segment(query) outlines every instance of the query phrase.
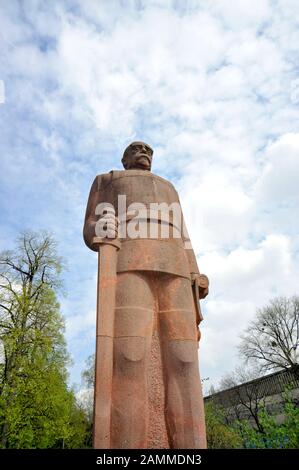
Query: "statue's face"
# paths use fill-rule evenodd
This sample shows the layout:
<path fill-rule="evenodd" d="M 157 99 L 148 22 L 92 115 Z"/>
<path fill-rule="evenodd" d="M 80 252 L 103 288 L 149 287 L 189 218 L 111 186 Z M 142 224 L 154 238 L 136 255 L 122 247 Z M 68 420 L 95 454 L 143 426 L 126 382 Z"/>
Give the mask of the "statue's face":
<path fill-rule="evenodd" d="M 151 170 L 152 155 L 153 153 L 152 149 L 146 144 L 142 142 L 133 142 L 129 147 L 126 159 L 126 169 L 135 169 L 149 171 Z"/>

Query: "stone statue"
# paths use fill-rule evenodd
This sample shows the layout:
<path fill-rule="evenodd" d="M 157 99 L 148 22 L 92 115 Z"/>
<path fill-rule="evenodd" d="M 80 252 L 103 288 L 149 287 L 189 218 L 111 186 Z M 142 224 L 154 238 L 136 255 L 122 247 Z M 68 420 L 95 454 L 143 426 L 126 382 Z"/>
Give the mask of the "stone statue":
<path fill-rule="evenodd" d="M 99 253 L 99 270 L 94 435 L 94 448 L 206 448 L 206 441 L 203 402 L 198 362 L 199 323 L 201 319 L 199 300 L 208 295 L 208 278 L 199 272 L 195 256 L 185 227 L 178 195 L 172 183 L 150 172 L 153 152 L 150 146 L 142 142 L 133 142 L 126 148 L 122 160 L 124 170 L 98 175 L 92 185 L 87 205 L 84 228 L 84 241 L 89 248 Z"/>

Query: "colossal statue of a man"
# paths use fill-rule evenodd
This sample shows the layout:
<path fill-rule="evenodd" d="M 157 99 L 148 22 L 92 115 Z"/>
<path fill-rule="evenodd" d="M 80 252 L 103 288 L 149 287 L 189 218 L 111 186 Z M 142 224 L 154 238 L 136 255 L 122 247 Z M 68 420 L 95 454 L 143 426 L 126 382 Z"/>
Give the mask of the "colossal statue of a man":
<path fill-rule="evenodd" d="M 98 286 L 98 315 L 104 303 L 109 304 L 108 311 L 109 332 L 102 326 L 103 320 L 98 317 L 98 342 L 104 349 L 97 353 L 96 378 L 102 388 L 107 400 L 95 394 L 95 404 L 99 399 L 99 414 L 94 414 L 101 438 L 94 435 L 94 446 L 114 448 L 206 448 L 206 441 L 203 403 L 198 362 L 199 323 L 201 319 L 199 300 L 208 295 L 208 278 L 199 272 L 196 260 L 183 220 L 178 194 L 171 183 L 151 172 L 153 151 L 150 146 L 142 142 L 134 142 L 126 148 L 122 160 L 124 170 L 98 175 L 92 185 L 87 206 L 84 227 L 84 241 L 89 248 L 100 253 L 106 244 L 116 247 L 100 264 L 99 269 L 103 277 L 105 269 L 111 272 L 104 282 L 102 277 L 102 291 Z M 106 366 L 100 366 L 108 361 L 111 372 L 105 375 Z M 109 417 L 103 424 L 97 422 L 104 415 Z M 114 256 L 116 260 L 114 272 L 110 265 Z"/>

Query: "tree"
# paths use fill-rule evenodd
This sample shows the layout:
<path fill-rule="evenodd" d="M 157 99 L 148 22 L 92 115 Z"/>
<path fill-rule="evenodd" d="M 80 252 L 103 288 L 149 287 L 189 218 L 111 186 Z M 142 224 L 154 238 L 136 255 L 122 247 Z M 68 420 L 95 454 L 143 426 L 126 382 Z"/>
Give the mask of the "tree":
<path fill-rule="evenodd" d="M 84 441 L 82 426 L 84 427 L 84 416 L 76 404 L 74 393 L 67 388 L 67 374 L 66 367 L 69 360 L 64 339 L 64 324 L 56 294 L 61 287 L 60 274 L 63 263 L 57 253 L 56 245 L 52 237 L 45 233 L 24 233 L 19 237 L 15 250 L 2 252 L 0 256 L 0 337 L 3 347 L 3 363 L 0 368 L 0 435 L 2 447 L 27 448 L 63 447 L 68 446 L 72 447 L 74 442 Z M 77 428 L 71 425 L 76 422 Z M 82 423 L 80 428 L 78 421 Z"/>
<path fill-rule="evenodd" d="M 261 372 L 273 371 L 281 369 L 292 369 L 298 371 L 299 326 L 299 297 L 295 296 L 290 299 L 283 297 L 273 299 L 268 306 L 258 310 L 256 318 L 250 324 L 241 337 L 241 344 L 239 350 L 241 355 L 247 361 L 259 364 Z"/>
<path fill-rule="evenodd" d="M 274 416 L 270 416 L 265 406 L 259 410 L 259 420 L 263 429 L 263 433 L 249 425 L 249 423 L 245 421 L 238 423 L 239 432 L 242 436 L 243 444 L 244 448 L 278 448 L 299 449 L 299 409 L 289 394 L 289 390 L 287 388 L 284 394 L 284 409 L 283 409 L 285 418 L 282 424 L 277 424 L 277 420 Z"/>
<path fill-rule="evenodd" d="M 232 448 L 238 448 L 242 447 L 242 441 L 240 436 L 236 430 L 225 423 L 225 412 L 219 405 L 212 401 L 205 404 L 205 415 L 206 423 L 207 441 L 207 445 L 209 449 Z"/>
<path fill-rule="evenodd" d="M 81 406 L 84 411 L 87 422 L 87 432 L 86 441 L 88 446 L 92 447 L 92 440 L 93 418 L 94 392 L 95 361 L 95 355 L 93 354 L 86 359 L 86 368 L 83 370 L 82 375 L 83 388 L 79 391 L 77 395 L 77 399 Z"/>
<path fill-rule="evenodd" d="M 220 404 L 212 400 L 205 404 L 205 408 L 208 448 L 283 448 L 298 449 L 299 445 L 299 408 L 293 400 L 290 394 L 290 389 L 287 388 L 283 395 L 284 398 L 283 411 L 285 417 L 283 422 L 279 424 L 276 416 L 270 415 L 264 405 L 260 407 L 258 413 L 258 419 L 263 430 L 262 433 L 257 427 L 253 427 L 248 419 L 238 420 L 227 425 L 227 409 L 223 408 Z"/>
<path fill-rule="evenodd" d="M 238 366 L 235 371 L 223 377 L 220 383 L 220 390 L 228 390 L 225 396 L 225 403 L 219 399 L 219 404 L 226 407 L 225 416 L 228 423 L 251 419 L 255 427 L 262 433 L 264 432 L 259 413 L 262 408 L 264 407 L 266 398 L 264 389 L 260 387 L 260 382 L 256 380 L 260 375 L 256 368 L 249 369 L 243 366 Z"/>
<path fill-rule="evenodd" d="M 89 355 L 86 361 L 86 368 L 83 370 L 82 375 L 82 380 L 85 385 L 90 389 L 93 389 L 94 385 L 95 375 L 95 354 Z"/>

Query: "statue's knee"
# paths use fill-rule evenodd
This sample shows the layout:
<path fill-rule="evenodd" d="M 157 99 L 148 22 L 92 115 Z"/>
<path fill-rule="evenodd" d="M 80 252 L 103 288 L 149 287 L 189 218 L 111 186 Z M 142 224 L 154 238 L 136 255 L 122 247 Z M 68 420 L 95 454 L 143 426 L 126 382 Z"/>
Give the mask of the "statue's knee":
<path fill-rule="evenodd" d="M 190 369 L 190 370 L 197 366 L 198 361 L 197 348 L 197 344 L 195 341 L 185 340 L 187 341 L 181 340 L 176 340 L 170 342 L 168 349 L 170 353 L 170 360 L 174 368 L 176 368 L 178 372 L 184 371 Z"/>
<path fill-rule="evenodd" d="M 137 378 L 143 374 L 145 368 L 146 350 L 146 338 L 140 337 L 122 337 L 118 338 L 115 338 L 115 345 L 114 349 L 115 359 L 115 366 L 118 371 L 123 375 Z"/>

